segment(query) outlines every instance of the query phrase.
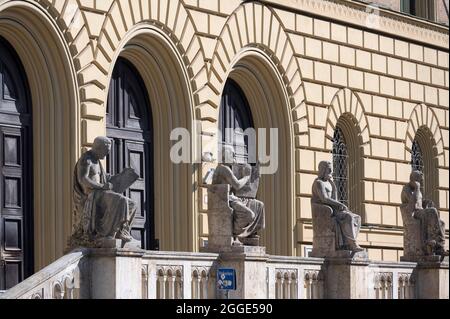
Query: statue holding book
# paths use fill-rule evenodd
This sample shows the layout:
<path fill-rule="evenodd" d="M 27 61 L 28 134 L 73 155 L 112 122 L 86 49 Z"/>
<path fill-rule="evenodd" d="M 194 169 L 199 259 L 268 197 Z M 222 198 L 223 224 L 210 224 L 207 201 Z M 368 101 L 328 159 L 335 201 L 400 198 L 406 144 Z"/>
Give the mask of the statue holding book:
<path fill-rule="evenodd" d="M 232 146 L 227 145 L 221 150 L 222 154 L 222 159 L 215 171 L 212 178 L 212 183 L 208 188 L 209 219 L 211 232 L 224 232 L 225 223 L 220 219 L 224 216 L 229 216 L 230 222 L 229 237 L 233 237 L 233 245 L 259 246 L 260 233 L 265 227 L 265 208 L 264 203 L 256 199 L 260 178 L 260 165 L 258 161 L 255 166 L 245 163 L 237 163 L 235 156 L 235 152 Z M 218 242 L 227 243 L 219 238 L 212 233 L 209 241 L 214 244 Z M 221 216 L 218 218 L 213 217 L 217 210 Z M 220 211 L 216 207 L 221 207 Z"/>
<path fill-rule="evenodd" d="M 111 149 L 111 141 L 105 137 L 96 137 L 92 149 L 84 153 L 78 161 L 75 168 L 73 196 L 75 206 L 74 219 L 74 232 L 69 243 L 69 247 L 104 247 L 117 244 L 117 240 L 121 241 L 121 247 L 140 246 L 140 242 L 136 241 L 130 234 L 132 224 L 137 208 L 137 204 L 122 194 L 139 178 L 133 168 L 127 168 L 118 175 L 111 176 L 105 172 L 101 162 L 109 153 Z"/>

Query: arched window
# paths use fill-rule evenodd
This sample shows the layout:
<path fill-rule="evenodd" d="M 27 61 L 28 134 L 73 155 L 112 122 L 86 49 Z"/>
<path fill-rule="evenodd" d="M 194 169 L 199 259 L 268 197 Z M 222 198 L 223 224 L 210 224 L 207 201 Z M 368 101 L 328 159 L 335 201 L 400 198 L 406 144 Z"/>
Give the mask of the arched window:
<path fill-rule="evenodd" d="M 237 83 L 230 79 L 228 79 L 225 86 L 221 101 L 219 120 L 219 129 L 221 133 L 221 139 L 219 142 L 219 151 L 223 145 L 228 145 L 233 146 L 236 156 L 236 161 L 241 162 L 248 162 L 248 148 L 249 144 L 248 137 L 243 134 L 246 129 L 254 127 L 253 120 L 249 105 L 244 93 Z"/>
<path fill-rule="evenodd" d="M 333 143 L 333 176 L 337 189 L 337 195 L 340 202 L 347 206 L 350 210 L 356 214 L 364 215 L 363 196 L 364 192 L 363 181 L 361 143 L 360 135 L 356 119 L 350 114 L 344 114 L 338 121 L 334 132 Z"/>
<path fill-rule="evenodd" d="M 348 200 L 348 162 L 349 158 L 347 146 L 344 136 L 344 134 L 338 126 L 335 130 L 333 141 L 333 176 L 337 189 L 337 196 L 340 202 L 347 206 L 349 205 Z"/>
<path fill-rule="evenodd" d="M 421 127 L 417 132 L 412 145 L 411 154 L 411 169 L 421 171 L 424 176 L 424 182 L 421 186 L 421 190 L 424 198 L 433 200 L 435 204 L 438 204 L 438 195 L 437 186 L 438 182 L 436 156 L 435 142 L 432 134 L 429 129 L 425 127 Z"/>

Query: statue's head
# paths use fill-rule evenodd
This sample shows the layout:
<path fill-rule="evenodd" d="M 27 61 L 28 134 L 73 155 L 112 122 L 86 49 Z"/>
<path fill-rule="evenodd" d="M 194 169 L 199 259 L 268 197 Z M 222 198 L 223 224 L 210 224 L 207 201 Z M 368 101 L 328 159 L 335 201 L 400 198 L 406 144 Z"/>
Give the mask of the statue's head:
<path fill-rule="evenodd" d="M 229 145 L 223 145 L 223 147 L 221 149 L 221 163 L 230 165 L 235 163 L 235 152 L 233 147 Z"/>
<path fill-rule="evenodd" d="M 415 182 L 419 182 L 421 185 L 424 181 L 424 176 L 422 172 L 417 170 L 414 170 L 410 175 L 410 181 L 414 183 Z"/>
<path fill-rule="evenodd" d="M 109 138 L 102 136 L 95 138 L 92 149 L 92 151 L 96 154 L 99 159 L 104 159 L 109 153 L 111 149 L 111 142 Z"/>
<path fill-rule="evenodd" d="M 328 161 L 323 161 L 319 163 L 319 168 L 318 166 L 319 171 L 318 175 L 320 179 L 327 180 L 327 181 L 332 179 L 332 175 L 333 171 L 332 163 Z"/>

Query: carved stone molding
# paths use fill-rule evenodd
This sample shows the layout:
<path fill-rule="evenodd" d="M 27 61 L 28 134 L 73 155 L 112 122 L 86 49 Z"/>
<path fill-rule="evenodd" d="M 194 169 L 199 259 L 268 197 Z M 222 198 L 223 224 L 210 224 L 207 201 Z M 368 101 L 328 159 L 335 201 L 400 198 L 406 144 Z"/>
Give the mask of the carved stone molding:
<path fill-rule="evenodd" d="M 374 32 L 384 32 L 395 35 L 400 35 L 405 38 L 446 48 L 449 46 L 449 39 L 447 27 L 443 26 L 417 18 L 412 17 L 371 5 L 353 1 L 335 0 L 281 0 L 264 0 L 264 2 L 291 8 L 296 11 L 304 11 L 315 14 L 318 16 L 331 17 L 334 19 L 343 21 L 365 27 L 372 28 Z"/>

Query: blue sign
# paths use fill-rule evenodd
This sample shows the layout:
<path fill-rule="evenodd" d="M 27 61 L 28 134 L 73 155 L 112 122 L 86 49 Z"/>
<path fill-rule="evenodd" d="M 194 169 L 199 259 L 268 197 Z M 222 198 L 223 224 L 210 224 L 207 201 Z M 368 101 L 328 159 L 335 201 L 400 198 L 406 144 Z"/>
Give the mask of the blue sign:
<path fill-rule="evenodd" d="M 217 281 L 218 289 L 223 290 L 236 290 L 236 273 L 235 269 L 228 269 L 222 268 L 217 270 Z"/>

